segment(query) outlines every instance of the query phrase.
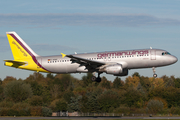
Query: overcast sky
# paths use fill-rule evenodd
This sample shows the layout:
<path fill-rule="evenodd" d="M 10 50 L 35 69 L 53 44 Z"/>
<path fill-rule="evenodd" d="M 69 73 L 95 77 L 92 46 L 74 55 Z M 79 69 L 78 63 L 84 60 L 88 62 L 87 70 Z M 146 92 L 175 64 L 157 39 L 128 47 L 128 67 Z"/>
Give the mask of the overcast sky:
<path fill-rule="evenodd" d="M 142 49 L 152 47 L 166 50 L 177 57 L 180 57 L 179 51 L 180 39 L 180 0 L 152 0 L 148 1 L 142 0 L 72 0 L 41 0 L 37 1 L 33 0 L 29 1 L 18 0 L 14 1 L 0 1 L 0 56 L 1 54 L 0 60 L 2 64 L 0 64 L 0 78 L 3 79 L 7 76 L 12 76 L 18 78 L 25 78 L 34 72 L 24 70 L 20 70 L 4 66 L 3 59 L 13 59 L 12 55 L 5 32 L 10 31 L 16 31 L 23 40 L 38 54 L 44 56 L 53 55 L 57 55 L 61 53 L 71 54 L 75 52 L 80 53 L 107 51 L 122 50 L 137 49 Z M 166 75 L 168 76 L 175 75 L 175 77 L 180 77 L 179 62 L 176 63 L 176 64 L 169 66 L 156 69 L 158 76 Z M 142 69 L 140 70 L 130 70 L 129 76 L 136 72 L 136 71 L 145 76 L 151 77 L 153 73 L 151 69 Z M 111 75 L 102 74 L 110 80 L 115 78 Z M 76 77 L 80 78 L 83 75 L 72 74 Z"/>

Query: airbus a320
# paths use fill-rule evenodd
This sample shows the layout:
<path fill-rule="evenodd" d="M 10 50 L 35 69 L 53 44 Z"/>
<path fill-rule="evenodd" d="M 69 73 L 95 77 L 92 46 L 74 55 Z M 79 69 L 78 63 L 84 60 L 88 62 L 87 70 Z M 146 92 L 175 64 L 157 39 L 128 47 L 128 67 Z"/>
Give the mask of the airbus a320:
<path fill-rule="evenodd" d="M 68 55 L 61 53 L 61 55 L 53 56 L 40 56 L 35 53 L 18 35 L 16 32 L 6 32 L 7 36 L 11 49 L 14 59 L 15 60 L 4 60 L 6 66 L 14 67 L 16 68 L 30 70 L 39 72 L 56 73 L 60 74 L 71 73 L 85 73 L 89 72 L 93 73 L 94 76 L 92 78 L 93 81 L 99 82 L 101 81 L 100 74 L 104 73 L 111 74 L 117 76 L 124 76 L 128 75 L 128 71 L 131 69 L 150 68 L 154 69 L 153 70 L 153 76 L 157 78 L 157 74 L 155 72 L 155 68 L 170 65 L 177 62 L 178 61 L 177 57 L 174 56 L 165 50 L 157 49 L 142 49 L 132 50 L 118 51 L 102 52 L 92 53 L 76 54 L 72 54 Z M 95 73 L 99 74 L 96 78 Z"/>

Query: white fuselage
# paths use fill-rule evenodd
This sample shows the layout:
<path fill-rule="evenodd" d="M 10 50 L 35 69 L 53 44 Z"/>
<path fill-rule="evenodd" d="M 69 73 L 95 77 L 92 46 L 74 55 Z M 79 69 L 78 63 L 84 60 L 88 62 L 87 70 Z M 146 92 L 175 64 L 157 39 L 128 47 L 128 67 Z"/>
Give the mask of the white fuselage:
<path fill-rule="evenodd" d="M 121 64 L 123 68 L 131 69 L 148 68 L 155 67 L 159 67 L 169 65 L 174 63 L 178 60 L 177 59 L 175 56 L 168 54 L 162 54 L 166 52 L 166 51 L 158 49 L 143 49 L 139 50 L 135 50 L 121 51 L 103 52 L 93 53 L 75 54 L 72 56 L 75 56 L 83 58 L 94 61 L 103 62 L 106 64 L 112 64 L 116 63 Z M 84 67 L 86 66 L 81 66 L 77 63 L 72 63 L 71 58 L 65 57 L 63 59 L 61 55 L 58 56 L 54 56 L 38 57 L 37 59 L 40 64 L 47 70 L 53 73 L 69 73 L 84 72 L 88 72 L 88 70 Z"/>

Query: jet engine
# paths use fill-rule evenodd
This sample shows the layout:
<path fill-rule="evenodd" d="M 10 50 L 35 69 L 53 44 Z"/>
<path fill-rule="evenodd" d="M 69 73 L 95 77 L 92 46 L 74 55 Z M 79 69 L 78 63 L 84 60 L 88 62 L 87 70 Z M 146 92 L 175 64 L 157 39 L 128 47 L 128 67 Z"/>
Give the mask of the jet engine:
<path fill-rule="evenodd" d="M 122 68 L 122 65 L 118 64 L 114 64 L 116 65 L 111 65 L 106 67 L 104 70 L 104 72 L 106 72 L 108 74 L 112 74 L 116 76 L 124 76 L 128 75 L 128 69 L 124 68 Z"/>

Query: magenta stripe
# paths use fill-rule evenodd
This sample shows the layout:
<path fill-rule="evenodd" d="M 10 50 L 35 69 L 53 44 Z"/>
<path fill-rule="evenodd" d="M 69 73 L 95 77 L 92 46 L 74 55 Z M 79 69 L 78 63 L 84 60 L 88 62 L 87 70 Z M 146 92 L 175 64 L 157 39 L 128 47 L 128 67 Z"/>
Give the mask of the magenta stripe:
<path fill-rule="evenodd" d="M 23 48 L 27 51 L 25 52 L 29 52 L 28 53 L 32 58 L 35 63 L 39 66 L 45 70 L 50 72 L 50 71 L 44 68 L 37 60 L 33 53 L 32 54 L 28 48 L 26 48 L 26 46 L 13 34 L 8 34 L 11 35 Z"/>

